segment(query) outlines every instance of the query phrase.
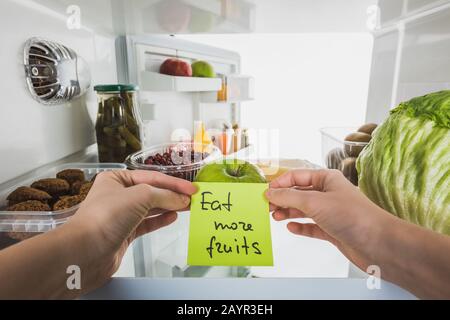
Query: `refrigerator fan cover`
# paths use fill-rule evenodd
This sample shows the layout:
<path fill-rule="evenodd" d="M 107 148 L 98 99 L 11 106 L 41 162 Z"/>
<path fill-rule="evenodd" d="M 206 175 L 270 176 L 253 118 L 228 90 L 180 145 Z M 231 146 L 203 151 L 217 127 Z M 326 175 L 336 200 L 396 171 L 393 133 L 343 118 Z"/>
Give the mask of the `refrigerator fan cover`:
<path fill-rule="evenodd" d="M 26 43 L 24 49 L 24 62 L 27 85 L 33 98 L 43 104 L 48 105 L 59 104 L 70 101 L 84 94 L 90 85 L 90 73 L 86 62 L 71 49 L 58 43 L 38 38 L 31 38 Z"/>

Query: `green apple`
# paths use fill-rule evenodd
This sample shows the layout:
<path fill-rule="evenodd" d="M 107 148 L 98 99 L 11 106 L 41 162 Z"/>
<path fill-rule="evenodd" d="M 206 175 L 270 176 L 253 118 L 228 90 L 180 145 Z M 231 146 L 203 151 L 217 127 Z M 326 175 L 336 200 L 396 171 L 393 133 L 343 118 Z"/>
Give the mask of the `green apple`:
<path fill-rule="evenodd" d="M 212 65 L 205 61 L 197 61 L 193 63 L 192 62 L 191 68 L 192 66 L 192 76 L 195 77 L 215 78 L 216 74 Z"/>
<path fill-rule="evenodd" d="M 214 162 L 206 165 L 200 170 L 195 179 L 196 182 L 222 182 L 245 183 L 265 183 L 266 181 L 263 173 L 257 166 L 245 161 L 234 159 L 229 159 L 219 162 Z"/>

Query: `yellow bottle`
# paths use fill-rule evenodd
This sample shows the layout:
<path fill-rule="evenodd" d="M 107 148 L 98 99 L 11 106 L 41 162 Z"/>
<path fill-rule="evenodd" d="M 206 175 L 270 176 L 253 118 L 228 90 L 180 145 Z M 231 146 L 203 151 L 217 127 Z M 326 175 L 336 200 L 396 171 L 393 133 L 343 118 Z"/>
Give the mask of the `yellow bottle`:
<path fill-rule="evenodd" d="M 203 149 L 205 149 L 203 145 L 208 145 L 212 143 L 212 141 L 205 129 L 205 127 L 202 121 L 195 121 L 194 128 L 194 151 L 197 152 L 202 152 L 206 151 Z"/>

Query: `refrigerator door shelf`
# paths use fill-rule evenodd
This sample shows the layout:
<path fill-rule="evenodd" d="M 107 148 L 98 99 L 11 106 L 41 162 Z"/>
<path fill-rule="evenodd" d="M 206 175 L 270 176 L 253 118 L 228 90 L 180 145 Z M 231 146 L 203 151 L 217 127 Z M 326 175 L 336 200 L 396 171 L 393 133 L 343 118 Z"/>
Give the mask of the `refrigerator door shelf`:
<path fill-rule="evenodd" d="M 218 92 L 221 88 L 222 80 L 218 78 L 181 77 L 171 76 L 149 71 L 143 71 L 141 74 L 141 91 L 166 92 L 196 92 L 213 91 Z"/>
<path fill-rule="evenodd" d="M 219 103 L 217 104 L 226 103 L 236 103 L 254 100 L 254 78 L 250 76 L 238 75 L 228 75 L 224 80 L 223 86 L 221 90 L 226 91 L 221 95 L 218 93 L 206 92 L 201 94 L 200 101 L 202 103 Z"/>

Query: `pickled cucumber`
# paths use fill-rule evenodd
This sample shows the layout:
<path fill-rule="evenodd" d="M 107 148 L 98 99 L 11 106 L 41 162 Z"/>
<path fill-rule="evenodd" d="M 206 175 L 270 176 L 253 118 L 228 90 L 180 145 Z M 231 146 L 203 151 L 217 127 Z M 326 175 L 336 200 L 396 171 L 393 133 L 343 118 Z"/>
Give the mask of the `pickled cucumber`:
<path fill-rule="evenodd" d="M 134 104 L 134 96 L 135 92 L 130 92 L 112 93 L 109 92 L 104 94 L 100 94 L 97 118 L 95 128 L 96 132 L 99 156 L 100 162 L 123 162 L 128 155 L 137 151 L 141 150 L 142 145 L 141 126 L 141 120 Z"/>
<path fill-rule="evenodd" d="M 134 136 L 125 126 L 122 126 L 118 128 L 121 135 L 130 146 L 137 151 L 141 149 L 141 141 Z"/>

